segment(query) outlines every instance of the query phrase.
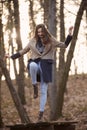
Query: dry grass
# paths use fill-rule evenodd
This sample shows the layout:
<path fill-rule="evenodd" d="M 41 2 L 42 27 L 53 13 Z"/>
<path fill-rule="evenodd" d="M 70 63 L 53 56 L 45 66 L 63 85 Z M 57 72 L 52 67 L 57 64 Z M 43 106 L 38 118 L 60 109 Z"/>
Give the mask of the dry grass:
<path fill-rule="evenodd" d="M 81 121 L 86 120 L 87 116 L 87 87 L 86 89 L 87 81 L 87 75 L 83 75 L 85 74 L 81 75 L 70 76 L 68 80 L 67 87 L 67 92 L 65 94 L 63 110 L 63 118 L 60 119 L 71 120 L 77 120 Z M 2 107 L 1 105 L 2 111 L 1 109 L 3 120 L 3 121 L 6 125 L 8 124 L 12 125 L 13 124 L 21 123 L 20 119 L 17 113 L 17 111 L 12 100 L 8 87 L 5 82 L 6 81 L 2 81 L 1 90 L 1 98 Z M 39 108 L 39 98 L 35 100 L 33 98 L 32 86 L 30 85 L 31 83 L 29 79 L 26 79 L 26 84 L 25 88 L 26 96 L 26 101 L 27 103 L 25 107 L 31 120 L 34 122 L 37 120 Z M 44 115 L 46 121 L 48 118 L 49 111 L 49 107 L 47 103 L 46 108 Z M 13 81 L 14 86 L 17 90 L 17 87 L 15 81 Z"/>

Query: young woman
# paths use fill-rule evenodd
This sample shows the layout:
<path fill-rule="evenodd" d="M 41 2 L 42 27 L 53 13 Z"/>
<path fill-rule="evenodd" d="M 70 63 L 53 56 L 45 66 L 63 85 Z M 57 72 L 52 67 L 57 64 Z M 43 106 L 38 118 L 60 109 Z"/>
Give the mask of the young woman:
<path fill-rule="evenodd" d="M 37 98 L 38 96 L 38 80 L 40 83 L 40 107 L 38 120 L 41 121 L 41 119 L 42 119 L 45 106 L 47 99 L 47 94 L 48 84 L 52 82 L 52 68 L 54 61 L 54 53 L 57 47 L 63 48 L 67 48 L 72 38 L 72 31 L 73 27 L 70 27 L 69 29 L 69 33 L 65 41 L 66 42 L 59 42 L 51 35 L 47 29 L 44 24 L 40 24 L 36 26 L 35 34 L 34 36 L 29 42 L 26 47 L 15 54 L 14 54 L 10 56 L 13 60 L 20 57 L 21 56 L 28 52 L 32 52 L 30 53 L 30 57 L 31 57 L 28 62 L 28 67 L 29 73 L 31 77 L 32 81 L 32 84 L 34 88 L 34 98 Z M 9 57 L 8 55 L 7 57 Z"/>

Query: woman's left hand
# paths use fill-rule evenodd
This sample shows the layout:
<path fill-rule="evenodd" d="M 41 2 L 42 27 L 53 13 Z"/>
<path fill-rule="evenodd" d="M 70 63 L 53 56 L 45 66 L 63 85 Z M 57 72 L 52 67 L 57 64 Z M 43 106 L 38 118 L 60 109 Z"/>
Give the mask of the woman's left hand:
<path fill-rule="evenodd" d="M 69 35 L 73 35 L 73 28 L 75 27 L 71 26 L 69 29 Z"/>

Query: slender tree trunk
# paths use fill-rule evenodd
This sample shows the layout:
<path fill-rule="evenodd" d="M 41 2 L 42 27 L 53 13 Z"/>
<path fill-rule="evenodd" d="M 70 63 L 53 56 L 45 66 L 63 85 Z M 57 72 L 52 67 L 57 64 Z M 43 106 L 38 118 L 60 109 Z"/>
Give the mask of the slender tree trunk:
<path fill-rule="evenodd" d="M 0 56 L 2 56 L 3 58 L 4 52 L 4 45 L 3 42 L 4 44 L 3 37 L 3 29 L 2 20 L 3 6 L 3 2 L 0 0 Z M 2 75 L 1 66 L 0 69 L 0 126 L 2 127 L 4 124 L 2 119 L 1 106 L 1 79 Z M 0 60 L 0 62 L 1 62 L 1 61 Z"/>
<path fill-rule="evenodd" d="M 55 65 L 53 72 L 54 74 L 53 75 L 54 81 L 53 85 L 57 87 L 58 87 L 58 82 L 60 81 L 61 77 L 61 76 L 65 62 L 64 61 L 64 55 L 65 49 L 60 49 L 59 58 L 59 68 L 58 72 L 57 71 L 56 68 L 56 62 Z M 60 41 L 64 41 L 65 39 L 65 34 L 64 21 L 64 0 L 61 0 L 60 3 Z M 52 108 L 53 106 L 52 113 L 54 114 L 51 114 L 51 120 L 55 119 L 54 118 L 55 109 L 56 99 L 53 101 Z M 55 56 L 55 61 L 56 59 L 56 54 Z M 54 90 L 57 92 L 57 89 Z M 58 73 L 59 74 L 56 74 L 56 72 Z"/>
<path fill-rule="evenodd" d="M 0 127 L 3 127 L 4 124 L 2 119 L 1 106 L 1 100 L 2 102 L 1 97 L 1 82 L 2 72 L 0 67 Z"/>
<path fill-rule="evenodd" d="M 31 38 L 33 34 L 34 35 L 35 26 L 36 26 L 35 22 L 34 17 L 33 4 L 34 1 L 30 0 L 29 1 L 29 19 L 30 19 L 29 21 L 30 31 L 29 35 Z"/>
<path fill-rule="evenodd" d="M 64 41 L 65 39 L 65 32 L 64 19 L 64 0 L 60 0 L 60 41 Z M 62 70 L 65 63 L 64 58 L 65 49 L 60 49 L 59 58 L 59 68 L 60 74 L 57 74 L 60 75 Z M 61 77 L 59 75 L 58 79 Z"/>
<path fill-rule="evenodd" d="M 18 113 L 20 117 L 22 122 L 25 123 L 29 123 L 30 121 L 30 119 L 29 119 L 25 110 L 22 105 L 19 97 L 16 92 L 16 91 L 13 86 L 12 82 L 10 78 L 8 70 L 7 71 L 5 63 L 3 59 L 5 58 L 3 58 L 4 56 L 4 42 L 3 37 L 3 33 L 2 29 L 3 31 L 2 27 L 3 29 L 2 21 L 2 17 L 1 19 L 2 14 L 0 11 L 0 31 L 1 29 L 0 34 L 0 87 L 1 85 L 1 76 L 2 72 L 1 74 L 2 71 L 6 79 L 6 81 L 7 83 L 11 94 L 16 107 L 18 111 Z M 2 124 L 1 109 L 0 110 L 0 124 L 1 122 L 0 126 Z M 1 105 L 1 98 L 0 99 L 0 107 Z M 0 95 L 1 96 L 1 93 Z"/>
<path fill-rule="evenodd" d="M 48 25 L 49 15 L 49 0 L 44 0 L 44 9 L 43 7 L 44 11 L 44 22 L 48 29 Z"/>
<path fill-rule="evenodd" d="M 62 76 L 58 85 L 59 85 L 58 89 L 59 88 L 57 95 L 57 99 L 55 108 L 57 109 L 55 109 L 54 120 L 55 120 L 59 118 L 62 114 L 62 110 L 64 99 L 64 94 L 65 88 L 67 81 L 70 68 L 71 63 L 73 56 L 74 51 L 76 42 L 79 29 L 83 13 L 85 5 L 86 7 L 87 5 L 86 3 L 86 6 L 84 0 L 82 0 L 79 10 L 77 16 L 76 20 L 75 25 L 73 36 L 73 37 L 69 51 L 67 57 L 67 61 L 66 61 L 64 69 L 62 73 Z"/>
<path fill-rule="evenodd" d="M 19 74 L 16 75 L 16 79 L 18 84 L 18 93 L 21 100 L 22 104 L 25 104 L 26 103 L 25 98 L 25 93 L 24 88 L 25 84 L 24 77 L 24 64 L 23 57 L 19 58 Z M 20 25 L 19 10 L 19 5 L 18 0 L 14 1 L 16 0 L 13 0 L 14 6 L 14 22 L 17 36 L 16 41 L 18 45 L 18 50 L 21 50 L 22 48 L 22 43 L 20 33 Z"/>
<path fill-rule="evenodd" d="M 52 119 L 52 117 L 54 114 L 54 103 L 56 99 L 57 86 L 56 83 L 56 52 L 55 52 L 54 56 L 55 54 L 54 58 L 55 56 L 54 60 L 55 58 L 55 60 L 53 68 L 53 82 L 49 87 L 49 89 L 50 103 L 51 110 L 50 115 L 50 119 Z M 57 32 L 56 25 L 56 0 L 49 0 L 49 17 L 48 24 L 48 28 L 51 34 L 56 37 L 56 30 Z"/>
<path fill-rule="evenodd" d="M 87 6 L 86 8 L 86 44 L 87 42 Z"/>
<path fill-rule="evenodd" d="M 21 105 L 21 101 L 16 91 L 17 90 L 15 90 L 10 77 L 9 74 L 8 69 L 7 71 L 6 66 L 2 58 L 1 57 L 0 55 L 0 59 L 1 63 L 0 61 L 0 66 L 4 75 L 6 79 L 7 84 L 9 88 L 12 98 L 15 104 L 16 108 L 18 111 L 18 113 L 21 119 L 22 123 L 29 123 L 30 121 L 29 116 L 28 118 L 27 113 L 25 109 L 24 110 L 22 103 Z"/>

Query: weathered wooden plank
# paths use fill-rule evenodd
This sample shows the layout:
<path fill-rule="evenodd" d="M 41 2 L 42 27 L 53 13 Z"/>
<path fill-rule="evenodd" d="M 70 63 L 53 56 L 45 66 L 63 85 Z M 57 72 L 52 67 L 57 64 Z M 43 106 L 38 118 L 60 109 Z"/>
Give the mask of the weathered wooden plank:
<path fill-rule="evenodd" d="M 38 123 L 34 123 L 24 124 L 26 125 L 23 124 L 11 126 L 9 126 L 10 128 L 10 130 L 75 130 L 75 122 L 54 122 L 56 123 L 50 122 L 42 122 Z"/>
<path fill-rule="evenodd" d="M 10 126 L 10 130 L 54 130 L 54 129 L 53 125 L 40 123 L 34 123 L 32 124 L 24 125 L 20 125 Z"/>
<path fill-rule="evenodd" d="M 2 127 L 4 128 L 0 128 L 0 130 L 10 130 L 10 127 Z"/>
<path fill-rule="evenodd" d="M 50 121 L 50 124 L 56 125 L 59 124 L 75 124 L 79 122 L 80 121 L 76 121 L 70 120 L 72 121 Z"/>
<path fill-rule="evenodd" d="M 54 125 L 54 130 L 75 130 L 75 125 L 68 125 L 70 124 L 66 125 L 61 124 L 59 125 Z"/>

